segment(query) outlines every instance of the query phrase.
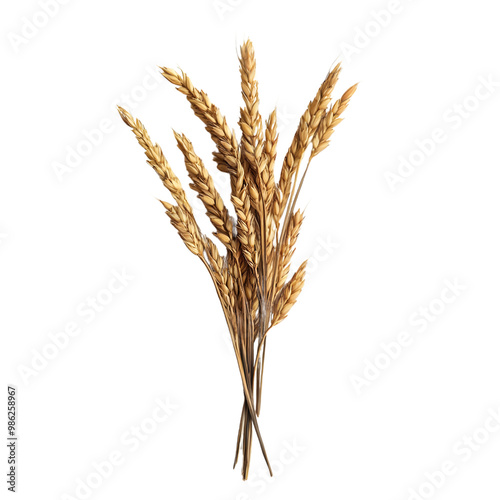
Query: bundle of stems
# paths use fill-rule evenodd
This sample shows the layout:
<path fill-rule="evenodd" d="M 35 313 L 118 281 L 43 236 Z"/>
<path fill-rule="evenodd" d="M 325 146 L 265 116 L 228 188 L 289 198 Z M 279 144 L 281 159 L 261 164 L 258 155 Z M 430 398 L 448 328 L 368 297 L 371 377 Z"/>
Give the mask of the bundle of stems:
<path fill-rule="evenodd" d="M 209 99 L 205 92 L 196 88 L 185 73 L 162 67 L 161 72 L 188 100 L 194 113 L 204 124 L 216 147 L 213 157 L 219 170 L 229 175 L 232 203 L 236 217 L 231 216 L 206 167 L 185 135 L 174 132 L 178 147 L 183 154 L 192 189 L 197 193 L 215 230 L 213 234 L 220 242 L 219 248 L 211 238 L 201 232 L 186 194 L 158 144 L 153 143 L 142 123 L 123 108 L 118 107 L 122 119 L 133 131 L 140 145 L 144 148 L 148 161 L 172 196 L 174 203 L 161 201 L 171 222 L 190 251 L 201 259 L 211 277 L 222 306 L 234 349 L 243 387 L 244 399 L 238 432 L 234 468 L 242 451 L 242 479 L 248 479 L 253 429 L 256 435 L 271 476 L 272 471 L 258 424 L 261 406 L 266 342 L 269 330 L 285 319 L 303 288 L 307 261 L 303 262 L 290 278 L 291 261 L 304 216 L 296 203 L 312 159 L 327 147 L 332 134 L 356 89 L 353 85 L 337 100 L 332 100 L 332 93 L 339 77 L 340 63 L 330 70 L 302 116 L 279 173 L 275 172 L 278 138 L 276 109 L 272 111 L 264 124 L 258 108 L 259 100 L 255 55 L 252 43 L 248 39 L 240 48 L 239 57 L 243 103 L 239 119 L 241 138 L 237 137 L 218 108 Z M 301 173 L 300 166 L 307 153 L 309 160 Z"/>

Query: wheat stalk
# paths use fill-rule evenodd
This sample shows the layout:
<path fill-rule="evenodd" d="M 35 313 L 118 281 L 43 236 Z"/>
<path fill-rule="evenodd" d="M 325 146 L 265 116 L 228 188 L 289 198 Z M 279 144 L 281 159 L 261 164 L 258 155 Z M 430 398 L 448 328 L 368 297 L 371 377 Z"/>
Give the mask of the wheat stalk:
<path fill-rule="evenodd" d="M 214 229 L 214 235 L 221 242 L 222 254 L 211 237 L 202 233 L 180 182 L 167 161 L 159 145 L 153 143 L 142 123 L 122 108 L 117 108 L 123 120 L 132 130 L 145 152 L 148 161 L 172 196 L 174 203 L 161 201 L 172 224 L 189 250 L 200 258 L 212 279 L 230 334 L 242 383 L 244 400 L 238 432 L 234 467 L 241 452 L 243 457 L 242 477 L 248 479 L 253 432 L 255 431 L 271 476 L 272 472 L 258 423 L 260 410 L 266 343 L 269 330 L 284 320 L 297 300 L 304 285 L 307 261 L 303 262 L 288 281 L 292 259 L 304 217 L 303 211 L 294 209 L 312 159 L 329 146 L 330 139 L 357 86 L 351 87 L 332 104 L 332 95 L 340 73 L 340 64 L 336 65 L 328 74 L 302 116 L 292 142 L 285 155 L 277 182 L 275 176 L 278 138 L 276 109 L 264 123 L 260 113 L 255 53 L 252 43 L 248 40 L 240 48 L 239 60 L 243 103 L 238 124 L 241 131 L 240 140 L 229 127 L 222 113 L 209 99 L 206 93 L 196 88 L 185 73 L 162 67 L 161 72 L 188 100 L 196 116 L 202 120 L 216 147 L 213 157 L 218 169 L 230 175 L 231 195 L 230 200 L 236 214 L 236 221 L 232 218 L 209 172 L 186 135 L 174 132 L 178 147 L 183 155 L 191 187 L 203 204 Z M 299 179 L 300 165 L 309 150 L 309 157 L 306 167 Z"/>

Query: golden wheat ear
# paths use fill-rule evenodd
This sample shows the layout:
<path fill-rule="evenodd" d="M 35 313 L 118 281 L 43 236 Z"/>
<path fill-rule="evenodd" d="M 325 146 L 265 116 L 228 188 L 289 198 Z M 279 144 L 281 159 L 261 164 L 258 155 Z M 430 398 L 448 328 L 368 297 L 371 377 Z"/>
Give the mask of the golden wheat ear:
<path fill-rule="evenodd" d="M 290 281 L 286 284 L 274 303 L 273 310 L 272 326 L 275 326 L 285 319 L 291 309 L 296 302 L 303 288 L 305 280 L 305 271 L 307 263 L 306 259 L 292 277 Z"/>
<path fill-rule="evenodd" d="M 144 126 L 138 119 L 134 119 L 130 113 L 124 109 L 118 106 L 118 110 L 124 122 L 131 128 L 139 143 L 143 148 L 147 157 L 148 161 L 160 178 L 165 186 L 170 192 L 174 199 L 183 210 L 194 218 L 191 206 L 188 201 L 179 179 L 174 173 L 166 159 L 161 148 L 158 144 L 153 144 Z"/>
<path fill-rule="evenodd" d="M 174 226 L 185 245 L 191 252 L 199 257 L 203 257 L 204 248 L 201 235 L 196 225 L 185 211 L 181 208 L 160 200 L 161 204 L 166 208 L 166 212 L 170 219 L 172 225 Z"/>
<path fill-rule="evenodd" d="M 300 231 L 304 218 L 303 212 L 297 210 L 290 219 L 290 226 L 287 235 L 280 248 L 280 253 L 277 267 L 276 290 L 281 291 L 288 277 L 290 269 L 292 257 L 295 252 L 295 247 Z"/>
<path fill-rule="evenodd" d="M 314 135 L 331 101 L 331 95 L 338 80 L 341 69 L 340 62 L 329 72 L 317 92 L 315 97 L 309 104 L 306 110 L 300 120 L 299 125 L 284 160 L 278 185 L 278 203 L 276 206 L 278 212 L 275 216 L 278 220 L 286 209 L 292 189 L 292 185 L 295 181 L 296 177 L 302 158 Z"/>
<path fill-rule="evenodd" d="M 240 58 L 239 56 L 242 94 L 244 105 L 240 110 L 240 118 L 239 123 L 242 134 L 241 141 L 242 149 L 242 153 L 247 174 L 252 176 L 254 184 L 260 185 L 262 171 L 265 167 L 265 156 L 263 159 L 263 143 L 262 120 L 259 110 L 258 84 L 255 78 L 256 68 L 256 63 L 254 49 L 251 42 L 248 39 L 240 48 Z"/>
<path fill-rule="evenodd" d="M 195 152 L 191 141 L 183 134 L 179 134 L 174 131 L 174 135 L 176 139 L 178 147 L 183 154 L 187 171 L 192 182 L 190 186 L 198 195 L 204 206 L 208 217 L 216 230 L 215 234 L 225 246 L 231 249 L 231 243 L 233 224 L 228 211 L 224 204 L 221 196 L 215 187 L 213 179 L 204 165 L 202 160 Z"/>
<path fill-rule="evenodd" d="M 317 155 L 329 145 L 329 140 L 336 126 L 343 120 L 340 116 L 346 108 L 351 98 L 354 94 L 357 88 L 358 84 L 355 84 L 346 91 L 339 100 L 336 101 L 328 110 L 320 122 L 312 141 L 312 146 L 311 159 Z"/>
<path fill-rule="evenodd" d="M 275 182 L 274 167 L 277 154 L 278 133 L 277 128 L 277 111 L 276 107 L 271 113 L 266 123 L 265 132 L 264 153 L 266 157 L 266 169 L 263 174 L 263 179 L 267 186 L 268 193 L 269 207 L 267 208 L 271 209 L 274 196 Z"/>
<path fill-rule="evenodd" d="M 174 70 L 166 67 L 160 67 L 162 75 L 171 83 L 176 87 L 178 91 L 185 95 L 191 106 L 195 114 L 204 124 L 218 150 L 214 154 L 214 159 L 220 171 L 235 175 L 237 164 L 239 160 L 238 146 L 238 142 L 234 133 L 229 127 L 225 118 L 217 107 L 211 102 L 206 93 L 194 87 L 190 79 L 184 72 L 178 73 Z"/>

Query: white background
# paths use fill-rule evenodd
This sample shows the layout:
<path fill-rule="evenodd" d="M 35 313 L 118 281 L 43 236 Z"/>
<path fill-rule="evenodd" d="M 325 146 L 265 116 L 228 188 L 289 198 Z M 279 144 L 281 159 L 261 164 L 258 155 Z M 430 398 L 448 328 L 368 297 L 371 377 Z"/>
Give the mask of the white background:
<path fill-rule="evenodd" d="M 7 383 L 19 386 L 19 460 L 18 499 L 84 498 L 75 490 L 80 481 L 100 482 L 92 465 L 120 452 L 123 460 L 88 498 L 163 498 L 220 500 L 326 498 L 392 500 L 431 498 L 459 500 L 499 498 L 500 433 L 488 415 L 499 411 L 500 265 L 499 129 L 500 87 L 498 12 L 493 1 L 325 1 L 291 2 L 236 0 L 178 2 L 73 0 L 59 6 L 47 21 L 37 0 L 9 2 L 2 7 L 1 79 L 0 268 L 3 412 L 5 416 Z M 270 482 L 255 440 L 250 481 L 243 483 L 232 462 L 242 400 L 239 377 L 216 295 L 201 263 L 185 249 L 155 198 L 169 199 L 132 135 L 114 110 L 119 101 L 145 124 L 185 183 L 187 177 L 170 129 L 186 132 L 213 172 L 210 141 L 185 100 L 167 81 L 148 77 L 160 65 L 183 68 L 236 126 L 241 103 L 236 49 L 249 35 L 257 52 L 262 111 L 265 116 L 277 105 L 280 116 L 280 160 L 285 153 L 300 116 L 332 63 L 339 57 L 344 66 L 336 96 L 355 82 L 361 82 L 329 149 L 316 159 L 301 199 L 307 214 L 296 259 L 312 256 L 306 288 L 287 320 L 269 334 L 261 428 L 277 476 Z M 152 429 L 157 398 L 168 398 L 176 408 L 134 451 L 123 440 L 135 425 Z M 20 375 L 44 351 L 53 354 L 51 337 L 75 321 L 82 332 L 29 376 Z M 133 277 L 91 321 L 86 301 L 103 293 L 115 271 Z M 71 171 L 57 175 L 71 148 L 85 148 L 86 135 L 104 122 L 108 130 Z M 419 163 L 391 190 L 386 173 L 397 173 L 402 157 Z M 388 360 L 380 344 L 393 342 L 404 331 L 411 342 Z M 439 299 L 448 279 L 465 288 L 446 305 Z M 443 485 L 437 489 L 425 481 L 447 461 L 455 466 L 451 476 L 434 475 Z M 430 304 L 435 312 L 430 322 L 419 316 Z M 422 156 L 415 141 L 427 144 L 428 155 Z M 6 448 L 2 445 L 1 470 L 6 471 Z M 352 382 L 368 376 L 359 392 Z M 494 82 L 489 92 L 480 81 Z M 442 143 L 430 143 L 436 133 Z M 374 362 L 385 369 L 365 367 Z"/>

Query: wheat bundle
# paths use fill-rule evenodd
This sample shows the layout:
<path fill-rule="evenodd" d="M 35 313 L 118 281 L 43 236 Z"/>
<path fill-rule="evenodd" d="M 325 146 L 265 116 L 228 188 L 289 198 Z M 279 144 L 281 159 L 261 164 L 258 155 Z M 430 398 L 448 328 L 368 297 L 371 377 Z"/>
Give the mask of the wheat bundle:
<path fill-rule="evenodd" d="M 168 216 L 188 249 L 201 259 L 211 277 L 222 306 L 235 354 L 243 388 L 244 400 L 237 438 L 235 467 L 241 450 L 243 479 L 248 479 L 253 430 L 256 434 L 271 476 L 272 472 L 258 424 L 261 405 L 266 342 L 269 330 L 285 319 L 303 288 L 307 261 L 302 263 L 290 278 L 291 261 L 303 219 L 303 212 L 295 206 L 311 160 L 328 146 L 330 138 L 357 87 L 353 85 L 336 101 L 331 97 L 340 73 L 340 63 L 331 69 L 302 116 L 279 173 L 275 173 L 278 139 L 276 110 L 272 111 L 264 124 L 258 108 L 259 102 L 255 55 L 252 43 L 248 40 L 241 46 L 239 57 L 243 103 L 239 120 L 242 136 L 238 139 L 219 110 L 202 90 L 197 89 L 185 73 L 161 67 L 162 75 L 185 95 L 197 117 L 201 119 L 216 146 L 213 156 L 218 169 L 230 176 L 231 200 L 237 219 L 231 216 L 208 171 L 186 136 L 174 132 L 178 147 L 183 154 L 192 189 L 197 193 L 215 230 L 213 234 L 221 243 L 222 253 L 210 237 L 202 233 L 180 182 L 167 161 L 160 146 L 152 142 L 142 123 L 123 108 L 118 108 L 123 121 L 132 129 L 148 160 L 172 196 L 174 203 L 162 202 Z M 299 177 L 300 165 L 308 152 L 308 163 Z"/>

